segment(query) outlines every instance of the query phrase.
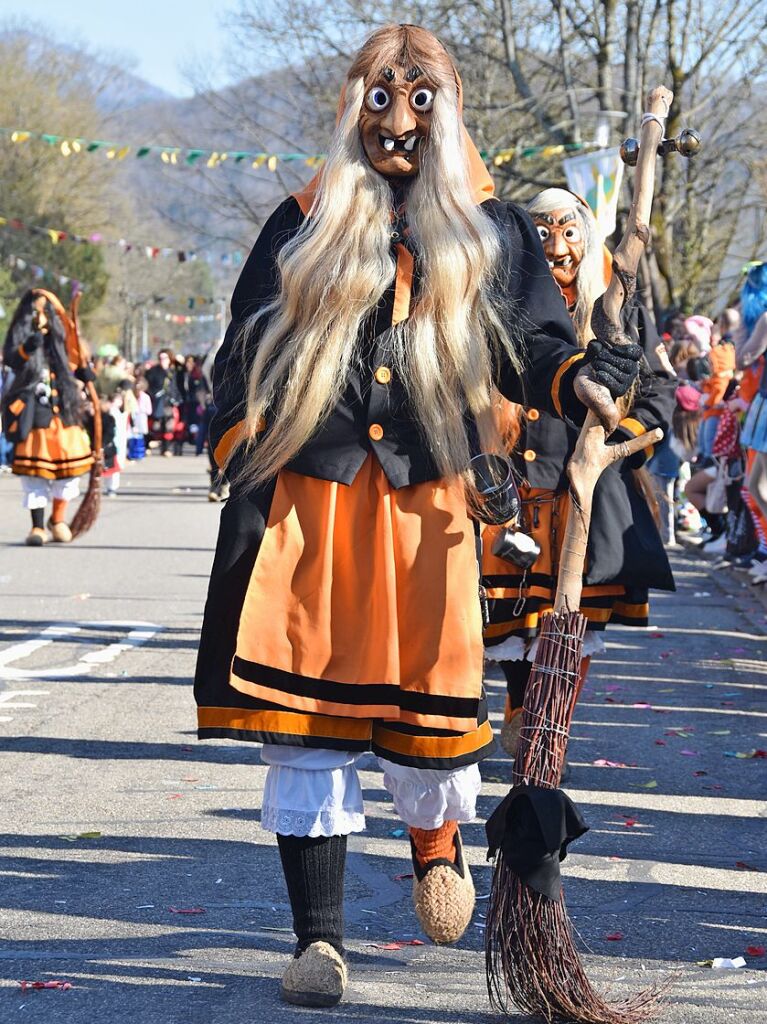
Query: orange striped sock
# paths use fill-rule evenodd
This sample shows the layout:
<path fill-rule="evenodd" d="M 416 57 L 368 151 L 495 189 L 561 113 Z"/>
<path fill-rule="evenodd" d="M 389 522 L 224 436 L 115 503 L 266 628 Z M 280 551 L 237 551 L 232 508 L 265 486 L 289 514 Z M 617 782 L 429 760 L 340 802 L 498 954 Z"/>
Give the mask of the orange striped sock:
<path fill-rule="evenodd" d="M 409 833 L 413 840 L 419 862 L 423 868 L 429 862 L 439 859 L 455 862 L 455 852 L 454 839 L 457 828 L 457 821 L 445 821 L 442 826 L 434 829 L 422 829 L 411 827 Z"/>
<path fill-rule="evenodd" d="M 511 701 L 509 695 L 507 694 L 505 699 L 504 714 L 504 723 L 508 722 L 513 718 L 516 709 L 512 709 L 511 705 Z"/>
<path fill-rule="evenodd" d="M 68 501 L 64 499 L 54 499 L 51 517 L 51 521 L 54 525 L 65 521 Z"/>

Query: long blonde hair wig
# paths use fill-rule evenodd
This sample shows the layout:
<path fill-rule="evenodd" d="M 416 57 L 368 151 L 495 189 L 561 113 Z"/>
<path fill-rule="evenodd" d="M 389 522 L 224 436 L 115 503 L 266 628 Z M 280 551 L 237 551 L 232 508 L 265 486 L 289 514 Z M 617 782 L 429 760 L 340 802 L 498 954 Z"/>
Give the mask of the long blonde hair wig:
<path fill-rule="evenodd" d="M 245 479 L 255 484 L 273 477 L 307 442 L 341 399 L 356 357 L 359 329 L 392 283 L 396 267 L 391 251 L 393 202 L 389 183 L 370 166 L 362 146 L 358 125 L 367 85 L 386 66 L 419 66 L 436 90 L 429 136 L 422 143 L 420 171 L 407 192 L 407 220 L 420 278 L 408 319 L 393 330 L 393 369 L 405 387 L 436 465 L 444 476 L 463 473 L 470 456 L 464 416 L 467 409 L 476 419 L 482 444 L 487 451 L 498 446 L 492 415 L 492 363 L 503 348 L 516 367 L 519 361 L 507 332 L 494 285 L 501 258 L 501 242 L 494 224 L 479 208 L 471 186 L 461 113 L 459 80 L 451 58 L 433 35 L 414 26 L 394 26 L 377 31 L 361 48 L 348 74 L 336 128 L 309 216 L 278 254 L 280 290 L 272 302 L 244 323 L 241 335 L 245 354 L 250 339 L 262 330 L 247 379 Z M 269 428 L 259 437 L 256 431 L 265 418 Z"/>
<path fill-rule="evenodd" d="M 604 250 L 595 217 L 589 206 L 573 193 L 567 190 L 558 188 L 549 188 L 540 192 L 527 203 L 526 208 L 531 217 L 564 208 L 573 208 L 578 216 L 584 242 L 584 254 L 576 274 L 576 284 L 577 296 L 575 306 L 571 314 L 577 337 L 581 346 L 585 347 L 593 337 L 591 326 L 591 316 L 596 299 L 605 292 Z"/>

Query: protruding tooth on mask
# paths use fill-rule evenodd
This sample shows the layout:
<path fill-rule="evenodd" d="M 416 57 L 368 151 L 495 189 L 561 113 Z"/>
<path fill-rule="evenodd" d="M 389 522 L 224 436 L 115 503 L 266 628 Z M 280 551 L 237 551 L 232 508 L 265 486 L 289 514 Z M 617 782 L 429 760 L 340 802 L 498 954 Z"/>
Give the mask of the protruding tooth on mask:
<path fill-rule="evenodd" d="M 418 140 L 417 136 L 413 135 L 406 140 L 404 144 L 404 147 L 407 152 L 412 152 Z"/>
<path fill-rule="evenodd" d="M 386 151 L 390 152 L 394 151 L 395 147 L 395 143 L 394 139 L 388 138 L 384 138 L 383 142 L 384 148 Z"/>

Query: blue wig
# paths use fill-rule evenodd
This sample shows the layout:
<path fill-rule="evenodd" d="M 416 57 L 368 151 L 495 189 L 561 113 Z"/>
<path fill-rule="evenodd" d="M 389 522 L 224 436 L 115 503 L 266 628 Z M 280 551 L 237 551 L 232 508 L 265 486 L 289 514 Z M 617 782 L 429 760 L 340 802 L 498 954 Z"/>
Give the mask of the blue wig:
<path fill-rule="evenodd" d="M 741 291 L 741 311 L 743 323 L 749 337 L 756 323 L 763 313 L 767 312 L 767 263 L 758 263 L 750 268 Z"/>

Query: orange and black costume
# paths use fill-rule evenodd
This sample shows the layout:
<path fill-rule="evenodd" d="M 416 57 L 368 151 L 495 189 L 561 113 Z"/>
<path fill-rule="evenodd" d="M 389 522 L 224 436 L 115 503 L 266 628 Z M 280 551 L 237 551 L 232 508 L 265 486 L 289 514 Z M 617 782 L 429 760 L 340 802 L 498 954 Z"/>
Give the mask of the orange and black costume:
<path fill-rule="evenodd" d="M 542 409 L 530 408 L 520 416 L 519 435 L 512 457 L 522 485 L 520 489 L 524 519 L 523 530 L 534 536 L 542 552 L 531 569 L 525 571 L 491 554 L 494 527 L 486 530 L 483 557 L 484 581 L 490 603 L 490 622 L 485 631 L 487 652 L 498 660 L 521 657 L 507 642 L 512 636 L 526 640 L 536 636 L 542 615 L 553 607 L 561 546 L 570 506 L 565 468 L 575 448 L 578 430 Z M 648 589 L 674 590 L 674 584 L 668 560 L 648 502 L 634 480 L 634 474 L 652 455 L 653 447 L 608 466 L 596 485 L 580 611 L 587 617 L 590 631 L 603 631 L 608 623 L 646 627 L 649 613 Z M 667 431 L 673 407 L 675 382 L 661 372 L 646 371 L 641 377 L 638 398 L 609 441 L 618 443 L 659 427 Z"/>
<path fill-rule="evenodd" d="M 79 365 L 79 349 L 73 323 L 56 296 L 40 289 L 33 289 L 23 297 L 8 330 L 3 352 L 4 364 L 13 371 L 14 377 L 4 398 L 4 433 L 14 446 L 12 468 L 15 475 L 50 481 L 58 481 L 80 476 L 88 472 L 93 462 L 91 443 L 82 425 L 82 403 L 76 378 L 84 381 L 92 378 L 92 371 Z M 32 301 L 43 297 L 47 321 L 46 333 L 40 333 L 35 325 Z"/>
<path fill-rule="evenodd" d="M 493 746 L 482 683 L 483 649 L 474 528 L 466 509 L 462 486 L 442 478 L 422 440 L 417 413 L 390 367 L 391 327 L 406 320 L 419 288 L 419 268 L 402 231 L 393 231 L 391 243 L 398 267 L 387 293 L 359 331 L 357 360 L 340 403 L 302 451 L 268 485 L 246 488 L 237 485 L 237 455 L 229 471 L 235 482 L 223 515 L 206 608 L 195 682 L 200 736 L 375 753 L 397 764 L 449 770 L 478 762 Z M 584 413 L 571 388 L 580 363 L 570 319 L 548 269 L 537 233 L 529 217 L 516 206 L 489 198 L 490 180 L 476 199 L 497 226 L 505 257 L 498 287 L 511 337 L 517 339 L 524 365 L 521 379 L 507 362 L 495 367 L 495 384 L 507 399 L 577 421 Z M 216 361 L 214 391 L 217 414 L 210 430 L 218 462 L 237 438 L 244 413 L 245 366 L 234 341 L 245 319 L 274 297 L 278 288 L 275 255 L 301 224 L 310 206 L 305 195 L 285 200 L 267 222 L 245 266 L 232 298 L 232 322 Z"/>

